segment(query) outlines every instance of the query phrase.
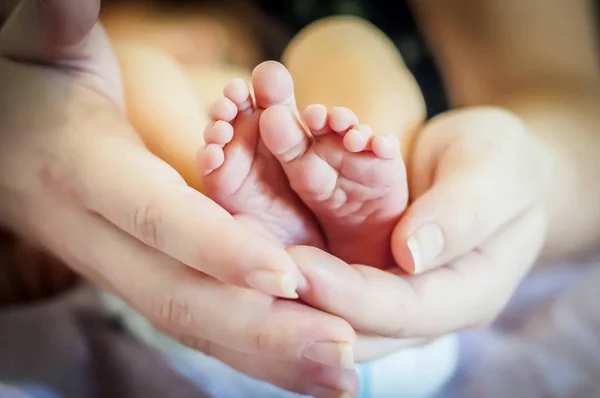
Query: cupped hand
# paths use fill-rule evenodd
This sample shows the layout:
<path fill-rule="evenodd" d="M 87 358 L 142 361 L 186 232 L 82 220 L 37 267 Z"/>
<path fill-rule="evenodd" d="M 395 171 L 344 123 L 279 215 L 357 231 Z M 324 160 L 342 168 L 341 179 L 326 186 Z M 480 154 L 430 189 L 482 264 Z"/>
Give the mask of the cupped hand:
<path fill-rule="evenodd" d="M 518 284 L 534 263 L 544 242 L 546 221 L 544 201 L 552 166 L 551 159 L 545 149 L 532 139 L 526 126 L 515 116 L 506 111 L 492 108 L 476 108 L 448 113 L 432 121 L 424 128 L 413 153 L 411 177 L 413 200 L 394 234 L 394 251 L 401 268 L 382 270 L 362 265 L 349 265 L 331 255 L 311 247 L 292 247 L 288 250 L 309 282 L 299 290 L 301 298 L 310 305 L 347 320 L 359 334 L 355 347 L 355 357 L 358 362 L 373 360 L 410 346 L 419 345 L 451 332 L 484 326 L 493 320 L 504 307 Z M 265 365 L 258 368 L 253 366 L 260 359 L 205 345 L 205 349 L 233 366 L 257 377 L 293 388 L 309 370 L 298 363 L 284 363 L 272 358 L 261 358 Z M 422 225 L 437 225 L 441 232 L 432 234 L 416 232 Z M 422 254 L 415 250 L 428 250 L 430 243 L 440 252 L 436 255 Z M 356 391 L 351 379 L 346 379 L 343 385 L 350 391 Z M 421 247 L 409 242 L 417 240 Z"/>
<path fill-rule="evenodd" d="M 306 249 L 292 254 L 308 280 L 307 289 L 301 291 L 301 298 L 315 307 L 344 318 L 358 331 L 374 336 L 396 339 L 431 339 L 450 332 L 483 326 L 494 320 L 507 303 L 516 287 L 535 262 L 544 242 L 546 230 L 545 202 L 553 166 L 549 151 L 533 139 L 524 123 L 508 111 L 494 108 L 474 108 L 450 112 L 433 120 L 423 129 L 412 156 L 411 190 L 412 202 L 393 234 L 393 247 L 396 260 L 406 272 L 399 269 L 384 271 L 359 265 L 349 267 L 339 260 L 322 253 L 320 261 L 306 255 Z M 369 352 L 357 353 L 357 359 L 373 357 L 374 344 Z"/>
<path fill-rule="evenodd" d="M 272 296 L 293 298 L 302 278 L 293 260 L 284 248 L 265 238 L 187 185 L 175 170 L 151 154 L 125 120 L 118 68 L 110 45 L 97 21 L 100 4 L 99 0 L 65 1 L 24 0 L 16 3 L 0 34 L 0 119 L 3 125 L 0 145 L 0 219 L 5 225 L 37 242 L 82 274 L 124 299 L 162 330 L 192 346 L 206 342 L 248 355 L 261 355 L 287 361 L 307 360 L 314 369 L 334 367 L 324 382 L 319 370 L 303 381 L 303 387 L 320 384 L 335 385 L 343 376 L 342 363 L 352 363 L 351 347 L 356 335 L 345 320 L 295 302 L 278 299 Z"/>
<path fill-rule="evenodd" d="M 111 50 L 96 21 L 99 2 L 22 1 L 3 28 L 0 38 L 3 136 L 0 149 L 2 201 L 0 205 L 2 220 L 41 243 L 76 269 L 122 297 L 162 329 L 191 346 L 204 350 L 251 374 L 301 392 L 308 392 L 317 385 L 323 391 L 355 390 L 355 376 L 321 364 L 340 364 L 348 359 L 346 347 L 355 340 L 353 328 L 370 336 L 356 346 L 368 348 L 357 359 L 370 359 L 402 345 L 429 339 L 451 331 L 486 324 L 501 310 L 519 281 L 532 265 L 544 239 L 545 215 L 543 201 L 547 179 L 547 159 L 516 117 L 499 110 L 481 109 L 451 113 L 429 124 L 419 140 L 412 158 L 411 192 L 414 200 L 394 235 L 394 251 L 399 264 L 410 272 L 425 272 L 414 276 L 356 265 L 352 267 L 316 249 L 299 247 L 286 251 L 247 228 L 186 184 L 174 170 L 149 153 L 124 119 L 118 71 Z M 324 312 L 243 288 L 248 287 L 284 297 L 297 287 L 305 301 Z M 309 283 L 302 283 L 293 261 L 299 264 Z M 247 277 L 250 270 L 261 270 L 261 277 Z M 303 353 L 315 342 L 326 343 Z"/>

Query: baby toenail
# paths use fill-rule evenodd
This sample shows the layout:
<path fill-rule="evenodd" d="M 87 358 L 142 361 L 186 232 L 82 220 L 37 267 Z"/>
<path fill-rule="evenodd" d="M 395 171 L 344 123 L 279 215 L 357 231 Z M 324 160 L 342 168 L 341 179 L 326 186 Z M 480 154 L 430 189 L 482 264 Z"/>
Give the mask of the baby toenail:
<path fill-rule="evenodd" d="M 360 131 L 363 136 L 368 137 L 372 135 L 373 135 L 373 131 L 371 127 L 369 125 L 363 124 L 361 124 L 356 128 Z"/>

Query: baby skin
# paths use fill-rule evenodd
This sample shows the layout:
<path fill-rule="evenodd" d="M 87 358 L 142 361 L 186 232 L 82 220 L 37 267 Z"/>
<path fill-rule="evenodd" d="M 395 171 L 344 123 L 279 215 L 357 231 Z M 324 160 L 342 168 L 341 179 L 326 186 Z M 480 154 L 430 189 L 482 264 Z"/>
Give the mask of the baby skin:
<path fill-rule="evenodd" d="M 270 61 L 256 67 L 252 76 L 252 91 L 242 79 L 233 80 L 223 90 L 224 97 L 217 101 L 211 109 L 212 122 L 205 130 L 205 146 L 198 151 L 198 165 L 202 175 L 205 194 L 233 214 L 247 216 L 262 230 L 286 245 L 309 245 L 319 247 L 347 262 L 386 268 L 394 265 L 390 244 L 392 231 L 406 207 L 408 194 L 405 168 L 397 137 L 376 135 L 367 125 L 361 124 L 352 110 L 339 107 L 328 109 L 321 105 L 309 105 L 300 116 L 296 107 L 292 77 L 283 65 Z"/>

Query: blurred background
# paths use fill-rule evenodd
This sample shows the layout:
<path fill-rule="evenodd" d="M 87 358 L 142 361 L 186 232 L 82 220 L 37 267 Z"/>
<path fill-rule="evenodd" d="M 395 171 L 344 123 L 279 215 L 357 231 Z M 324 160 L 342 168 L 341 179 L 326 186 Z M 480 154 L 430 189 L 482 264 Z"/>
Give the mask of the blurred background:
<path fill-rule="evenodd" d="M 382 0 L 227 0 L 223 1 L 199 0 L 103 0 L 103 22 L 112 37 L 119 40 L 130 40 L 159 47 L 172 55 L 184 65 L 190 66 L 231 68 L 233 73 L 239 69 L 250 70 L 260 62 L 267 59 L 278 60 L 290 39 L 305 26 L 316 20 L 333 15 L 353 15 L 367 19 L 383 31 L 397 46 L 409 68 L 415 76 L 425 95 L 429 116 L 434 115 L 446 109 L 446 103 L 441 82 L 410 12 L 407 2 L 394 2 Z"/>

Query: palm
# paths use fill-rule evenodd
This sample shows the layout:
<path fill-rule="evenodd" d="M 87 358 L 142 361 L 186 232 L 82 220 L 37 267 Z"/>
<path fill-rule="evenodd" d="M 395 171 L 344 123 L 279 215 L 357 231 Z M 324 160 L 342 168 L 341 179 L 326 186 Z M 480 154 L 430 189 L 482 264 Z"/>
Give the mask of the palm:
<path fill-rule="evenodd" d="M 115 57 L 99 25 L 93 22 L 80 45 L 66 50 L 57 43 L 48 43 L 44 36 L 27 35 L 28 44 L 18 39 L 20 32 L 15 29 L 4 29 L 0 35 L 0 118 L 3 123 L 3 138 L 0 142 L 0 185 L 1 195 L 0 218 L 23 235 L 27 235 L 83 275 L 118 294 L 159 327 L 174 334 L 200 335 L 213 345 L 201 347 L 243 371 L 257 371 L 256 362 L 273 364 L 273 373 L 253 374 L 295 389 L 300 389 L 318 375 L 324 366 L 277 361 L 238 352 L 216 344 L 232 344 L 244 351 L 269 351 L 271 347 L 284 347 L 288 356 L 297 357 L 302 347 L 294 350 L 294 344 L 305 345 L 303 328 L 311 318 L 325 319 L 332 329 L 310 328 L 318 340 L 332 340 L 331 334 L 345 341 L 354 336 L 350 326 L 335 318 L 311 309 L 297 326 L 287 324 L 287 329 L 268 328 L 270 339 L 253 339 L 240 315 L 224 321 L 209 302 L 221 294 L 231 300 L 230 285 L 218 283 L 207 275 L 188 268 L 185 264 L 210 267 L 214 263 L 202 259 L 214 252 L 224 255 L 215 243 L 226 235 L 230 244 L 239 238 L 241 248 L 250 255 L 231 254 L 242 258 L 245 265 L 253 261 L 264 266 L 265 261 L 280 265 L 282 259 L 294 265 L 283 249 L 270 250 L 260 239 L 256 244 L 244 234 L 255 234 L 231 220 L 229 224 L 226 212 L 185 185 L 175 170 L 151 154 L 125 119 L 122 104 L 122 91 Z M 167 316 L 156 308 L 174 309 L 174 296 L 195 305 L 193 319 L 202 320 L 202 326 L 192 330 L 175 316 Z M 39 2 L 27 0 L 27 5 L 36 4 L 68 8 L 67 13 L 86 11 L 92 0 L 73 2 Z M 247 304 L 249 310 L 267 311 L 270 298 L 265 297 L 259 301 L 237 300 L 231 306 L 236 310 Z M 153 204 L 157 197 L 165 203 L 164 217 L 151 218 L 154 213 L 143 210 L 144 206 Z M 21 12 L 13 14 L 14 26 L 31 26 L 30 16 Z M 297 309 L 281 309 L 272 317 L 275 324 L 284 324 L 279 318 L 297 314 Z M 213 219 L 230 231 L 223 234 L 206 234 Z M 215 262 L 224 273 L 233 261 L 220 257 Z M 187 283 L 195 284 L 183 298 L 182 286 Z M 324 383 L 337 383 L 337 370 Z M 241 271 L 220 276 L 240 277 Z M 206 295 L 204 299 L 190 298 L 186 295 Z M 280 332 L 294 333 L 299 328 L 298 338 Z M 273 261 L 264 259 L 273 253 Z M 158 229 L 169 231 L 161 235 Z M 172 240 L 160 240 L 159 235 Z M 277 342 L 285 338 L 286 345 Z M 165 300 L 172 305 L 160 304 Z"/>
<path fill-rule="evenodd" d="M 406 248 L 406 240 L 415 224 L 434 219 L 444 227 L 444 252 L 427 265 L 428 271 L 418 275 L 408 276 L 399 269 L 385 272 L 361 265 L 350 267 L 333 258 L 322 258 L 317 268 L 307 263 L 300 264 L 312 288 L 301 297 L 308 303 L 345 319 L 358 330 L 369 335 L 399 339 L 427 339 L 458 330 L 488 324 L 503 309 L 519 282 L 535 262 L 544 242 L 546 232 L 546 214 L 543 202 L 544 193 L 548 183 L 546 158 L 529 136 L 526 128 L 506 112 L 476 109 L 468 111 L 452 112 L 426 126 L 414 150 L 411 184 L 412 202 L 394 234 L 394 245 L 402 260 L 411 257 Z M 386 354 L 377 350 L 388 343 L 391 351 L 397 348 L 383 339 L 363 353 L 357 353 L 357 357 Z"/>

